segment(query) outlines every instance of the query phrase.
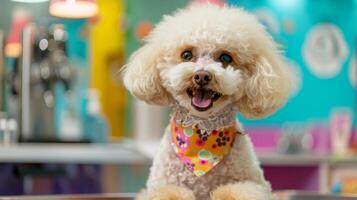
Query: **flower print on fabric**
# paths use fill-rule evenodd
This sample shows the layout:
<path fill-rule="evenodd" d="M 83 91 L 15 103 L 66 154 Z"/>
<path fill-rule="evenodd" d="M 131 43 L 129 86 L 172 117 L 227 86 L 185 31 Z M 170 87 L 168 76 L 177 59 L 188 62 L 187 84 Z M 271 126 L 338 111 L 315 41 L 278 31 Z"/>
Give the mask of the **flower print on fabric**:
<path fill-rule="evenodd" d="M 199 129 L 195 127 L 185 127 L 181 124 L 177 124 L 174 119 L 171 122 L 171 129 L 170 127 L 171 134 L 172 144 L 175 151 L 179 158 L 185 165 L 188 170 L 192 172 L 197 176 L 202 176 L 212 169 L 215 166 L 229 153 L 235 138 L 236 132 L 236 125 L 234 124 L 231 126 L 217 130 L 207 131 Z"/>
<path fill-rule="evenodd" d="M 177 151 L 184 150 L 186 149 L 189 144 L 188 136 L 187 136 L 185 132 L 187 131 L 177 128 L 179 127 L 174 127 L 174 131 L 178 134 L 175 135 L 175 140 L 178 145 L 176 146 L 177 150 L 176 148 Z"/>
<path fill-rule="evenodd" d="M 226 129 L 226 131 L 219 131 L 218 133 L 218 137 L 216 139 L 216 144 L 218 147 L 223 146 L 230 144 L 231 138 L 229 133 Z"/>

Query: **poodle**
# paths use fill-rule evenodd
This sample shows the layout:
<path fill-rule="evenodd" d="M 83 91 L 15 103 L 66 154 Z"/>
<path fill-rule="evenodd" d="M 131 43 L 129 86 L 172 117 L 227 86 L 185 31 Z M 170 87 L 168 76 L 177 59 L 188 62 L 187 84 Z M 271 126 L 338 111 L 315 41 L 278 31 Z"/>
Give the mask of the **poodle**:
<path fill-rule="evenodd" d="M 123 71 L 123 81 L 126 88 L 137 98 L 150 104 L 172 106 L 171 120 L 162 139 L 160 149 L 153 162 L 147 184 L 147 188 L 138 194 L 137 199 L 142 200 L 259 200 L 275 199 L 271 189 L 270 183 L 266 181 L 249 137 L 245 132 L 236 117 L 237 112 L 251 119 L 264 117 L 274 112 L 285 103 L 291 89 L 291 74 L 286 65 L 277 45 L 256 18 L 242 9 L 228 6 L 218 6 L 207 4 L 176 11 L 172 16 L 164 16 L 162 21 L 153 29 L 145 39 L 145 44 L 131 56 Z"/>

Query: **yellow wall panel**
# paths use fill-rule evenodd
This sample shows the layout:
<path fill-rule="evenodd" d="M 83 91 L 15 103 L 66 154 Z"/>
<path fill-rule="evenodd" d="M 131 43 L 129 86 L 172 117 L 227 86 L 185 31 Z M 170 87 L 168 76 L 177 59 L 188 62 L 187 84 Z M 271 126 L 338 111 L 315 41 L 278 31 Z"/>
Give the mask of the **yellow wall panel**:
<path fill-rule="evenodd" d="M 122 24 L 124 12 L 123 0 L 97 0 L 100 12 L 97 18 L 92 20 L 90 41 L 91 45 L 90 52 L 91 50 L 91 73 L 90 77 L 91 79 L 90 83 L 91 87 L 99 89 L 101 96 L 101 100 L 103 107 L 103 111 L 109 123 L 111 135 L 111 137 L 119 137 L 123 135 L 124 127 L 124 112 L 126 96 L 125 90 L 120 83 L 118 75 L 118 71 L 123 62 L 124 35 L 121 24 Z"/>

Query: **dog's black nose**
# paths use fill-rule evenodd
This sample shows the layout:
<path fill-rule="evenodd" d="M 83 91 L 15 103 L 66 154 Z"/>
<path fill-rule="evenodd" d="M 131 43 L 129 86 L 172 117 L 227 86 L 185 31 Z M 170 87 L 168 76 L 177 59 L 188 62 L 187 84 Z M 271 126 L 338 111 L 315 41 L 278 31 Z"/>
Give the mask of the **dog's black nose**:
<path fill-rule="evenodd" d="M 193 82 L 197 84 L 197 85 L 202 87 L 203 86 L 207 85 L 212 79 L 212 76 L 210 72 L 203 70 L 199 70 L 195 72 L 193 78 Z"/>

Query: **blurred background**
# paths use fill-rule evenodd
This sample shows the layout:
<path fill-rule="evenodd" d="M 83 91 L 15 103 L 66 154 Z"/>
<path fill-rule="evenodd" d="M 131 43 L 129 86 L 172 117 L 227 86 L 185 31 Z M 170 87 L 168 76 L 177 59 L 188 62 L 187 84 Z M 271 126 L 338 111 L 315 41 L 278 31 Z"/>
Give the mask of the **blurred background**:
<path fill-rule="evenodd" d="M 267 178 L 271 183 L 274 190 L 298 190 L 315 192 L 348 193 L 357 193 L 357 68 L 356 64 L 357 30 L 357 0 L 351 0 L 225 0 L 150 0 L 1 0 L 0 5 L 0 195 L 66 194 L 101 193 L 115 192 L 134 193 L 144 187 L 152 159 L 158 147 L 159 140 L 168 121 L 170 110 L 162 107 L 150 106 L 136 100 L 128 94 L 121 83 L 119 71 L 131 53 L 140 47 L 142 41 L 164 14 L 169 14 L 180 7 L 184 9 L 193 3 L 227 4 L 242 7 L 251 12 L 263 23 L 276 41 L 282 45 L 286 60 L 295 75 L 296 84 L 287 104 L 275 114 L 262 120 L 247 120 L 237 115 L 251 137 Z"/>

